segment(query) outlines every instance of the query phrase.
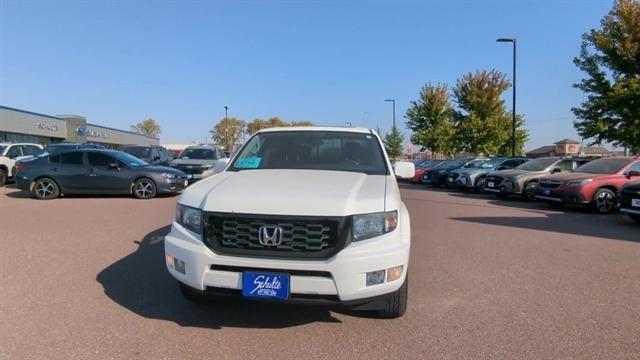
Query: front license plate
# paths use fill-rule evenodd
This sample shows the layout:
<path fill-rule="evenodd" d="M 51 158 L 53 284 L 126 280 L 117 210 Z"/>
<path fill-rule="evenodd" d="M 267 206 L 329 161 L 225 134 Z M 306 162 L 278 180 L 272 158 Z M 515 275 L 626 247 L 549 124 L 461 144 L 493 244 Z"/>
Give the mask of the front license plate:
<path fill-rule="evenodd" d="M 487 186 L 493 188 L 495 184 L 493 183 L 495 182 L 489 182 L 488 181 Z"/>
<path fill-rule="evenodd" d="M 640 198 L 635 198 L 637 199 L 632 199 L 631 205 L 633 206 L 631 207 L 640 207 Z"/>
<path fill-rule="evenodd" d="M 550 195 L 551 191 L 550 189 L 543 189 L 543 194 L 546 196 Z"/>
<path fill-rule="evenodd" d="M 243 284 L 242 288 L 243 296 L 248 297 L 268 298 L 284 300 L 289 299 L 290 279 L 289 275 L 285 274 L 262 273 L 250 272 L 245 272 L 243 275 Z"/>

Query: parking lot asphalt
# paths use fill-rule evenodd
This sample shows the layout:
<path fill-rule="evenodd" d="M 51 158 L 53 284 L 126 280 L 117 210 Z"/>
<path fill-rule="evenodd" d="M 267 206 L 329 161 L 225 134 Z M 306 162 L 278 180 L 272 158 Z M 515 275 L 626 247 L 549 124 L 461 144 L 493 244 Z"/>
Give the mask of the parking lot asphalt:
<path fill-rule="evenodd" d="M 0 188 L 0 319 L 0 359 L 66 358 L 71 359 L 107 358 L 314 359 L 492 359 L 637 359 L 640 349 L 640 228 L 622 215 L 600 216 L 581 210 L 552 211 L 543 204 L 531 204 L 478 195 L 428 189 L 422 186 L 403 185 L 402 194 L 412 216 L 413 239 L 410 269 L 409 307 L 405 317 L 389 321 L 321 307 L 287 306 L 265 303 L 221 303 L 191 304 L 182 299 L 176 284 L 164 268 L 163 235 L 168 232 L 177 196 L 143 201 L 125 197 L 74 197 L 40 202 L 11 187 Z"/>

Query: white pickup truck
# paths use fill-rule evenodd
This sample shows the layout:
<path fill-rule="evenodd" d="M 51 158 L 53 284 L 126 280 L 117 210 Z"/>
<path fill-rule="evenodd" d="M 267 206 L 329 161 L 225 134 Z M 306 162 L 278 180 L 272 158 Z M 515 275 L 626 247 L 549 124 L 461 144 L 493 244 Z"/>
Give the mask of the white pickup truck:
<path fill-rule="evenodd" d="M 317 302 L 342 305 L 358 310 L 376 310 L 381 317 L 394 318 L 404 314 L 407 305 L 408 283 L 407 276 L 411 236 L 409 212 L 401 199 L 396 177 L 411 178 L 414 174 L 414 163 L 398 162 L 392 167 L 379 137 L 374 131 L 362 128 L 316 127 L 267 128 L 254 134 L 223 171 L 191 186 L 179 197 L 175 220 L 165 242 L 166 263 L 169 271 L 180 283 L 183 295 L 190 300 L 198 300 L 204 297 L 238 297 L 295 302 Z"/>
<path fill-rule="evenodd" d="M 43 147 L 39 144 L 25 143 L 0 143 L 0 188 L 6 184 L 7 180 L 13 177 L 15 173 L 15 163 L 19 160 L 27 158 L 36 155 L 42 151 Z"/>

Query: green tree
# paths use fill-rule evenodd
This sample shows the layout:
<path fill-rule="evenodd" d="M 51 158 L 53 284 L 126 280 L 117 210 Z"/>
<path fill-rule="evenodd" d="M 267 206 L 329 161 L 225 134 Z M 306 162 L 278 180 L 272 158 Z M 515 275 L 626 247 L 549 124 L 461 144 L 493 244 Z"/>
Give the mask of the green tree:
<path fill-rule="evenodd" d="M 460 150 L 476 154 L 494 155 L 500 153 L 511 141 L 511 129 L 512 117 L 510 113 L 506 111 L 505 103 L 501 98 L 502 94 L 511 86 L 504 74 L 496 70 L 490 71 L 479 71 L 475 73 L 468 73 L 458 80 L 453 91 L 453 96 L 458 107 L 454 114 L 454 118 L 457 142 L 460 146 Z M 524 119 L 517 128 L 517 133 L 525 136 L 519 140 L 521 144 L 516 143 L 516 149 L 523 148 L 529 133 L 523 129 Z"/>
<path fill-rule="evenodd" d="M 629 147 L 635 153 L 640 153 L 640 2 L 632 0 L 620 0 L 615 2 L 611 11 L 601 20 L 601 29 L 593 29 L 587 33 L 583 34 L 580 55 L 573 60 L 576 66 L 587 74 L 586 78 L 574 85 L 587 95 L 582 105 L 571 109 L 577 118 L 573 125 L 582 137 L 593 139 L 592 144 L 600 144 L 606 141 Z"/>
<path fill-rule="evenodd" d="M 452 155 L 456 153 L 458 146 L 456 142 L 455 129 L 451 119 L 454 112 L 449 98 L 448 87 L 444 84 L 439 84 L 435 85 L 428 83 L 421 89 L 418 101 L 412 101 L 410 106 L 405 115 L 407 127 L 413 131 L 411 138 L 411 142 L 424 147 L 433 152 L 440 152 L 448 155 Z"/>
<path fill-rule="evenodd" d="M 246 132 L 250 135 L 262 129 L 266 128 L 277 127 L 300 126 L 311 126 L 314 124 L 309 121 L 297 121 L 287 122 L 282 120 L 278 117 L 272 117 L 265 120 L 257 118 L 247 124 Z"/>
<path fill-rule="evenodd" d="M 151 137 L 157 138 L 161 133 L 161 129 L 160 125 L 156 123 L 156 121 L 151 118 L 147 119 L 134 125 L 131 125 L 131 131 L 140 134 Z"/>
<path fill-rule="evenodd" d="M 524 128 L 524 118 L 520 115 L 516 115 L 516 155 L 520 156 L 524 155 L 525 151 L 525 145 L 528 139 L 529 135 L 528 130 Z M 509 137 L 509 140 L 502 145 L 496 154 L 499 155 L 510 156 L 512 152 L 511 137 Z M 507 126 L 509 134 L 511 134 L 512 124 L 512 117 L 510 112 L 508 116 L 509 120 Z"/>
<path fill-rule="evenodd" d="M 228 151 L 232 151 L 245 131 L 246 124 L 243 120 L 233 117 L 225 119 L 221 119 L 210 132 L 212 134 L 212 138 L 215 143 L 224 147 Z"/>
<path fill-rule="evenodd" d="M 403 155 L 403 147 L 404 135 L 396 128 L 398 127 L 393 127 L 391 132 L 385 135 L 383 141 L 386 151 L 389 157 L 395 159 Z"/>

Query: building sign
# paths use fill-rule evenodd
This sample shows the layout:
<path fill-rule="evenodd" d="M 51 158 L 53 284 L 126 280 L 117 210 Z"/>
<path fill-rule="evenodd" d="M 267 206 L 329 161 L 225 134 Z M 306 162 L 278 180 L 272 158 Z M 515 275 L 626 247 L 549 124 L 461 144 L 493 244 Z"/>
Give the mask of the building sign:
<path fill-rule="evenodd" d="M 58 127 L 56 125 L 52 125 L 44 123 L 38 123 L 37 126 L 40 129 L 57 132 L 58 131 Z"/>
<path fill-rule="evenodd" d="M 76 130 L 76 134 L 79 136 L 85 136 L 88 138 L 101 138 L 106 139 L 108 136 L 106 132 L 105 131 L 88 129 L 85 127 L 77 127 Z"/>

